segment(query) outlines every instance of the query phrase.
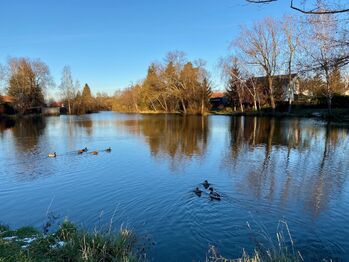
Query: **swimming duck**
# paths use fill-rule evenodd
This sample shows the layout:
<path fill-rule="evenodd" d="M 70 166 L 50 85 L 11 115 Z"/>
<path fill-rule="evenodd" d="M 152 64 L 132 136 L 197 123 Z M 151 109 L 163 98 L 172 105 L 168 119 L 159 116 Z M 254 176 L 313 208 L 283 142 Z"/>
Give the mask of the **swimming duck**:
<path fill-rule="evenodd" d="M 109 153 L 110 153 L 112 149 L 110 148 L 112 147 L 110 147 L 105 150 L 105 151 Z"/>
<path fill-rule="evenodd" d="M 94 155 L 98 155 L 98 151 L 92 151 L 91 154 Z"/>
<path fill-rule="evenodd" d="M 57 157 L 56 156 L 56 152 L 52 153 L 50 153 L 49 152 L 48 157 L 53 158 Z"/>
<path fill-rule="evenodd" d="M 220 200 L 221 200 L 221 197 L 219 193 L 215 192 L 214 191 L 212 187 L 210 187 L 209 190 L 210 191 L 209 195 L 211 199 Z"/>
<path fill-rule="evenodd" d="M 205 189 L 209 188 L 210 184 L 206 179 L 203 183 L 203 185 Z"/>
<path fill-rule="evenodd" d="M 84 148 L 79 150 L 78 149 L 78 154 L 83 154 L 83 153 L 88 151 L 87 147 Z"/>
<path fill-rule="evenodd" d="M 202 193 L 202 189 L 201 191 L 197 186 L 194 191 L 195 194 L 200 197 Z"/>

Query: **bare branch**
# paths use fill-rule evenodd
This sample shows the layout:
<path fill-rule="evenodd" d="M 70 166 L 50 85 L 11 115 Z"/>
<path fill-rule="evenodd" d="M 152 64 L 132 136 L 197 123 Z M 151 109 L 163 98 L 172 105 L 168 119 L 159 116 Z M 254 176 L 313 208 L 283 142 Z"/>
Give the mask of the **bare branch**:
<path fill-rule="evenodd" d="M 294 2 L 294 0 L 290 0 L 290 8 L 304 14 L 320 15 L 321 14 L 332 14 L 347 13 L 349 12 L 349 8 L 344 7 L 340 8 L 341 7 L 326 10 L 322 9 L 321 9 L 317 7 L 313 9 L 308 9 L 304 7 L 297 6 Z M 247 2 L 257 4 L 268 4 L 273 2 L 277 2 L 279 0 L 244 0 Z"/>

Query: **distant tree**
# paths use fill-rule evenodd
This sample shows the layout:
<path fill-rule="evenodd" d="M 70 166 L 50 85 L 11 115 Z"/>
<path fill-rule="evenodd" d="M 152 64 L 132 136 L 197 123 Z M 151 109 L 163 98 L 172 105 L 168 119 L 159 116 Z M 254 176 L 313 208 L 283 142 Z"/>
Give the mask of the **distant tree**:
<path fill-rule="evenodd" d="M 201 111 L 201 115 L 204 115 L 206 109 L 207 110 L 209 107 L 209 100 L 212 93 L 212 85 L 206 76 L 205 76 L 200 86 L 200 90 L 199 95 L 200 93 Z"/>
<path fill-rule="evenodd" d="M 82 108 L 82 97 L 81 92 L 78 88 L 77 90 L 78 90 L 75 96 L 74 101 L 74 110 L 75 114 L 79 114 L 78 115 L 83 113 L 81 106 Z"/>
<path fill-rule="evenodd" d="M 346 90 L 346 86 L 344 80 L 342 76 L 341 70 L 337 67 L 334 67 L 330 75 L 330 80 L 333 90 L 334 94 L 339 95 L 344 95 L 344 94 Z"/>
<path fill-rule="evenodd" d="M 280 29 L 276 22 L 272 18 L 267 18 L 260 22 L 255 24 L 251 29 L 245 28 L 242 31 L 240 37 L 236 40 L 236 44 L 242 57 L 243 61 L 250 65 L 257 66 L 265 75 L 269 92 L 270 104 L 273 110 L 275 110 L 275 101 L 273 80 L 278 71 L 280 65 L 279 61 L 280 53 L 280 37 L 279 35 Z"/>
<path fill-rule="evenodd" d="M 229 71 L 228 81 L 226 89 L 226 93 L 228 97 L 230 103 L 232 107 L 234 107 L 238 105 L 240 107 L 240 111 L 243 112 L 244 111 L 243 102 L 245 94 L 245 85 L 244 81 L 241 76 L 237 58 L 233 58 L 231 67 L 228 69 Z"/>
<path fill-rule="evenodd" d="M 44 92 L 47 87 L 51 86 L 52 82 L 48 66 L 40 60 L 32 60 L 25 58 L 13 58 L 8 61 L 9 69 L 9 76 L 8 85 L 7 89 L 8 95 L 13 96 L 15 100 L 15 108 L 18 112 L 23 113 L 30 108 L 44 105 Z"/>
<path fill-rule="evenodd" d="M 82 93 L 81 100 L 82 98 L 82 106 L 83 112 L 88 113 L 90 113 L 94 111 L 95 110 L 94 105 L 94 99 L 91 92 L 90 88 L 87 83 L 84 86 Z"/>
<path fill-rule="evenodd" d="M 3 89 L 5 85 L 5 78 L 6 74 L 5 71 L 6 71 L 4 66 L 1 63 L 0 66 L 0 97 L 3 92 Z"/>
<path fill-rule="evenodd" d="M 143 103 L 145 104 L 149 104 L 151 108 L 155 111 L 157 111 L 157 109 L 156 105 L 159 104 L 166 112 L 166 101 L 162 102 L 162 95 L 161 88 L 162 86 L 160 80 L 158 76 L 157 71 L 155 64 L 151 64 L 148 69 L 147 75 L 142 85 L 143 89 L 142 94 L 143 92 Z"/>
<path fill-rule="evenodd" d="M 303 45 L 304 54 L 308 58 L 304 60 L 302 65 L 305 71 L 312 71 L 321 76 L 325 85 L 323 92 L 327 99 L 328 108 L 329 114 L 332 114 L 332 98 L 335 91 L 335 83 L 332 82 L 334 73 L 347 63 L 343 62 L 343 58 L 349 55 L 349 45 L 343 44 L 341 43 L 345 42 L 346 35 L 339 30 L 337 18 L 332 15 L 324 14 L 313 17 L 308 17 L 307 22 L 308 27 L 304 31 L 305 38 Z"/>
<path fill-rule="evenodd" d="M 67 102 L 68 106 L 68 113 L 71 114 L 72 114 L 72 106 L 76 91 L 73 83 L 73 79 L 71 73 L 70 67 L 65 65 L 62 72 L 61 83 L 59 86 L 59 87 L 61 91 L 63 100 L 64 100 Z"/>
<path fill-rule="evenodd" d="M 288 111 L 290 114 L 293 100 L 294 91 L 291 84 L 293 79 L 292 74 L 294 70 L 295 64 L 295 57 L 299 48 L 301 33 L 299 26 L 294 26 L 298 22 L 292 17 L 284 17 L 282 24 L 282 31 L 283 35 L 285 47 L 285 59 L 287 65 L 288 85 L 287 95 L 289 106 Z"/>
<path fill-rule="evenodd" d="M 111 98 L 109 97 L 107 93 L 103 92 L 98 92 L 95 99 L 96 103 L 96 108 L 99 112 L 101 110 L 106 111 L 111 110 L 112 104 Z"/>
<path fill-rule="evenodd" d="M 209 80 L 209 76 L 205 69 L 203 61 L 193 63 L 187 62 L 183 52 L 172 52 L 167 55 L 165 64 L 151 64 L 148 69 L 147 74 L 143 82 L 135 85 L 132 85 L 122 91 L 119 91 L 115 94 L 113 104 L 113 110 L 119 111 L 138 112 L 145 111 L 180 112 L 184 114 L 191 113 L 203 114 L 208 107 L 208 103 L 211 90 L 211 84 Z"/>

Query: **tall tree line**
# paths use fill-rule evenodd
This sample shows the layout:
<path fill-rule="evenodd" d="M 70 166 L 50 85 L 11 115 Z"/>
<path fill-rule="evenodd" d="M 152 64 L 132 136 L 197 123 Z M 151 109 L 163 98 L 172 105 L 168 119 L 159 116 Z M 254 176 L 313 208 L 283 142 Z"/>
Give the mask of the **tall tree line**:
<path fill-rule="evenodd" d="M 150 64 L 145 80 L 140 83 L 131 86 L 122 91 L 116 92 L 113 107 L 115 111 L 136 112 L 148 111 L 159 112 L 180 112 L 184 114 L 204 114 L 207 110 L 209 106 L 209 99 L 211 92 L 211 84 L 203 61 L 197 61 L 195 62 L 187 61 L 183 53 L 179 52 L 173 52 L 168 54 L 163 64 Z"/>

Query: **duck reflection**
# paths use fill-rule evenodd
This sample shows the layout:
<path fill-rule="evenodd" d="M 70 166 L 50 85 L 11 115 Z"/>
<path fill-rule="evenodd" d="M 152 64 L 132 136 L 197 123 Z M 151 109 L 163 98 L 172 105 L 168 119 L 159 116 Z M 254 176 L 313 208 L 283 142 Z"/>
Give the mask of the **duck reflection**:
<path fill-rule="evenodd" d="M 293 119 L 283 120 L 279 119 L 239 117 L 241 118 L 231 118 L 229 135 L 230 143 L 228 155 L 230 159 L 224 159 L 224 166 L 230 168 L 232 173 L 240 178 L 238 186 L 242 190 L 249 191 L 251 195 L 258 199 L 265 199 L 269 201 L 280 201 L 280 205 L 285 206 L 292 202 L 297 201 L 315 216 L 328 207 L 330 199 L 342 191 L 348 174 L 349 166 L 345 152 L 349 145 L 348 128 L 333 126 L 329 123 L 324 125 L 307 120 Z M 245 161 L 247 159 L 253 160 L 247 166 Z"/>

